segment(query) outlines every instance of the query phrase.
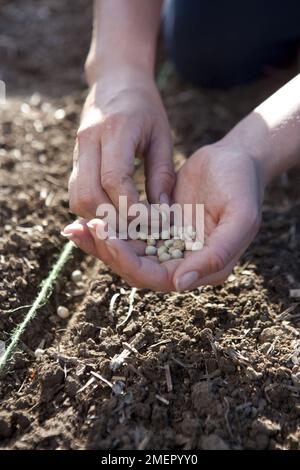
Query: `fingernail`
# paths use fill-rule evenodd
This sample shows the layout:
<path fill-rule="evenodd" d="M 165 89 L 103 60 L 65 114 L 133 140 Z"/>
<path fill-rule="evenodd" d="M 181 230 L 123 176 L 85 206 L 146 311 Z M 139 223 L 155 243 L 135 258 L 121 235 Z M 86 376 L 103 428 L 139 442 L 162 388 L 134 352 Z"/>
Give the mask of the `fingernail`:
<path fill-rule="evenodd" d="M 169 197 L 166 193 L 162 193 L 160 196 L 159 200 L 161 204 L 168 204 L 168 206 L 170 202 Z"/>
<path fill-rule="evenodd" d="M 176 288 L 178 291 L 182 291 L 187 290 L 196 282 L 199 277 L 198 272 L 194 271 L 192 271 L 182 275 L 175 283 Z"/>
<path fill-rule="evenodd" d="M 105 244 L 107 249 L 112 257 L 113 258 L 115 258 L 117 254 L 117 253 L 114 246 L 113 246 L 109 240 L 106 240 Z"/>

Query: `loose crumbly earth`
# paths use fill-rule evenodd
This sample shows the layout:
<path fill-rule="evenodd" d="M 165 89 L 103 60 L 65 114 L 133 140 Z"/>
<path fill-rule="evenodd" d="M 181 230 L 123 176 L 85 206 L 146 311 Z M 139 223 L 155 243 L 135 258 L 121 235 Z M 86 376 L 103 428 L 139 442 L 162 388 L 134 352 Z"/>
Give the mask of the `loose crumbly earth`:
<path fill-rule="evenodd" d="M 143 290 L 136 291 L 131 318 L 122 326 L 118 326 L 127 316 L 131 289 L 100 262 L 87 257 L 75 250 L 49 301 L 29 327 L 6 375 L 1 380 L 0 447 L 12 449 L 298 449 L 300 434 L 300 340 L 299 335 L 300 305 L 289 296 L 289 289 L 300 287 L 299 196 L 299 170 L 276 182 L 266 196 L 262 229 L 249 250 L 224 286 L 215 288 L 207 287 L 192 293 L 162 295 Z M 85 1 L 33 0 L 1 1 L 0 35 L 1 78 L 7 82 L 8 102 L 1 114 L 0 155 L 1 159 L 0 332 L 0 340 L 7 342 L 12 331 L 21 321 L 26 310 L 12 310 L 32 302 L 43 280 L 63 247 L 59 231 L 72 217 L 68 211 L 67 182 L 71 167 L 72 147 L 85 92 L 82 70 L 91 32 L 91 4 Z M 290 70 L 273 74 L 252 85 L 224 92 L 193 89 L 174 76 L 161 78 L 162 92 L 173 130 L 176 162 L 180 162 L 199 146 L 218 139 L 261 100 L 287 80 L 296 71 Z M 111 359 L 129 347 L 125 343 L 134 345 L 123 365 L 113 373 L 110 367 Z M 69 320 L 62 320 L 56 314 L 57 305 L 67 306 L 73 314 Z M 83 271 L 83 280 L 78 286 L 71 281 L 71 272 L 78 267 Z M 40 345 L 47 351 L 39 361 L 34 358 L 34 351 Z M 115 385 L 113 389 L 91 373 L 99 374 Z M 114 294 L 119 294 L 112 313 L 109 304 Z M 173 389 L 166 386 L 168 365 Z M 65 110 L 65 116 L 54 112 L 59 109 Z"/>

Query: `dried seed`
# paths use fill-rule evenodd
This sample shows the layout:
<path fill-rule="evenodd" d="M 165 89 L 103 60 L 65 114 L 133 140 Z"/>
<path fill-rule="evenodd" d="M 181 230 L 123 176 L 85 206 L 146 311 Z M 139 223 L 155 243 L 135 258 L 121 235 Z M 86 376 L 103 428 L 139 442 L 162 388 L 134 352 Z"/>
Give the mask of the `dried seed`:
<path fill-rule="evenodd" d="M 168 251 L 166 246 L 162 245 L 164 246 L 160 246 L 157 250 L 157 255 L 160 256 Z"/>
<path fill-rule="evenodd" d="M 167 252 L 165 252 L 160 255 L 159 256 L 159 260 L 161 263 L 167 261 L 171 259 L 170 253 L 169 255 Z"/>
<path fill-rule="evenodd" d="M 188 251 L 192 251 L 194 243 L 195 242 L 191 241 L 187 240 L 189 241 L 185 241 L 185 250 Z"/>
<path fill-rule="evenodd" d="M 148 238 L 147 241 L 147 245 L 150 246 L 155 246 L 157 242 L 156 239 L 152 238 Z"/>
<path fill-rule="evenodd" d="M 155 246 L 148 245 L 145 250 L 145 254 L 149 256 L 155 255 L 157 254 L 157 250 Z"/>

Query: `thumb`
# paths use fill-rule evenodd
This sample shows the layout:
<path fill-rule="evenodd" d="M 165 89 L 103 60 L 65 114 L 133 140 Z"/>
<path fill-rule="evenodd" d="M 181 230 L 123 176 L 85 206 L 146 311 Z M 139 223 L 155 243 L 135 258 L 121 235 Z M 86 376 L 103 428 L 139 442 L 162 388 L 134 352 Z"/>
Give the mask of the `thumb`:
<path fill-rule="evenodd" d="M 226 270 L 230 263 L 236 258 L 237 254 L 241 255 L 245 251 L 257 232 L 260 219 L 259 214 L 255 214 L 251 215 L 244 212 L 242 213 L 229 214 L 223 218 L 208 238 L 207 243 L 202 250 L 195 252 L 181 263 L 174 273 L 174 283 L 178 291 L 189 290 L 191 286 L 200 284 L 201 280 L 213 274 Z"/>

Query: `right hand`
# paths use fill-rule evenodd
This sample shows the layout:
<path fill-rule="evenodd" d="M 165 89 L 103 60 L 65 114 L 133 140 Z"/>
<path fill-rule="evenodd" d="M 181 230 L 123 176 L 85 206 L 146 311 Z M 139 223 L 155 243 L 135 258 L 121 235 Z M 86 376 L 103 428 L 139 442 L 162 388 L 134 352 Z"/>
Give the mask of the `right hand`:
<path fill-rule="evenodd" d="M 147 197 L 150 203 L 167 202 L 172 190 L 175 179 L 172 160 L 172 148 L 169 124 L 162 102 L 153 79 L 147 74 L 141 71 L 130 68 L 103 74 L 92 86 L 85 103 L 75 145 L 73 169 L 69 183 L 70 210 L 77 215 L 89 219 L 95 217 L 97 208 L 100 203 L 112 203 L 118 209 L 119 194 L 128 197 L 128 205 L 138 202 L 139 198 L 138 192 L 132 179 L 134 171 L 134 160 L 137 153 L 142 154 L 145 158 L 145 172 Z"/>

